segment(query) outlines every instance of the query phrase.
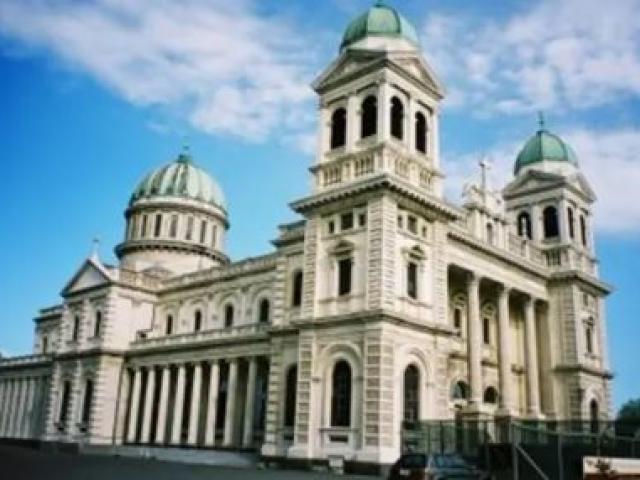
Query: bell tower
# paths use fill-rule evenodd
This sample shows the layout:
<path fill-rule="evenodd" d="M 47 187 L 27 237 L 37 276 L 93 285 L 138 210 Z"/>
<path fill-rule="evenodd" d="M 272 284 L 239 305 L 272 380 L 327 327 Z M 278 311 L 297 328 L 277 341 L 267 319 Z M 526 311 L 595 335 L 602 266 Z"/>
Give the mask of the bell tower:
<path fill-rule="evenodd" d="M 444 94 L 442 86 L 422 56 L 416 32 L 410 24 L 394 10 L 379 2 L 375 6 L 354 20 L 345 32 L 338 57 L 312 85 L 319 96 L 319 117 L 317 164 L 312 170 L 315 177 L 315 192 L 320 192 L 354 182 L 365 177 L 382 173 L 391 174 L 434 196 L 440 197 L 442 193 L 438 138 L 439 106 Z"/>

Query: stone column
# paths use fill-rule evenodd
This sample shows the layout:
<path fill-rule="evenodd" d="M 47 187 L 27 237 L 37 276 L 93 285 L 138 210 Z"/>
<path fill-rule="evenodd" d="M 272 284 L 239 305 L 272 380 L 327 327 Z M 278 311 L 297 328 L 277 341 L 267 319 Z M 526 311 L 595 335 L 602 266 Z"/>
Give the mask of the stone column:
<path fill-rule="evenodd" d="M 179 445 L 181 441 L 182 417 L 183 415 L 184 405 L 186 366 L 184 364 L 178 367 L 178 371 L 173 416 L 173 423 L 171 435 L 171 443 L 175 445 Z"/>
<path fill-rule="evenodd" d="M 233 445 L 234 439 L 234 422 L 237 384 L 238 376 L 238 358 L 234 358 L 229 361 L 229 367 L 227 391 L 226 406 L 224 431 L 223 446 L 229 446 Z"/>
<path fill-rule="evenodd" d="M 127 433 L 127 441 L 131 443 L 136 441 L 136 439 L 140 399 L 141 381 L 142 370 L 139 367 L 135 369 L 133 386 L 130 406 L 129 423 Z"/>
<path fill-rule="evenodd" d="M 513 413 L 514 404 L 513 399 L 513 381 L 511 372 L 512 358 L 510 335 L 509 300 L 510 289 L 505 286 L 500 293 L 498 305 L 499 329 L 499 358 L 500 402 L 499 406 L 502 413 L 509 415 Z"/>
<path fill-rule="evenodd" d="M 24 420 L 22 426 L 22 437 L 26 438 L 30 438 L 32 435 L 32 427 L 34 420 L 34 413 L 35 383 L 35 378 L 27 378 L 26 381 L 26 400 L 24 405 L 25 413 Z"/>
<path fill-rule="evenodd" d="M 16 399 L 16 410 L 12 427 L 12 433 L 13 437 L 18 438 L 22 437 L 22 424 L 24 419 L 25 413 L 26 387 L 26 379 L 22 378 L 18 380 L 18 391 Z"/>
<path fill-rule="evenodd" d="M 202 367 L 201 363 L 195 363 L 194 368 L 191 396 L 191 403 L 188 436 L 188 445 L 196 445 L 198 436 L 198 424 L 201 398 L 202 372 Z"/>
<path fill-rule="evenodd" d="M 378 109 L 378 120 L 377 124 L 378 132 L 378 141 L 381 142 L 388 140 L 390 137 L 390 87 L 388 82 L 386 79 L 382 79 L 379 86 L 377 103 Z"/>
<path fill-rule="evenodd" d="M 0 438 L 6 435 L 5 425 L 9 410 L 10 400 L 10 388 L 11 384 L 9 379 L 2 380 L 2 402 L 0 405 Z"/>
<path fill-rule="evenodd" d="M 538 366 L 535 313 L 535 299 L 529 297 L 525 303 L 525 343 L 526 365 L 526 377 L 528 401 L 528 411 L 531 416 L 539 416 L 540 412 L 540 400 L 539 387 Z"/>
<path fill-rule="evenodd" d="M 170 385 L 170 366 L 167 365 L 162 368 L 162 373 L 160 391 L 160 400 L 158 412 L 157 425 L 155 439 L 155 443 L 161 444 L 165 442 L 168 401 Z"/>
<path fill-rule="evenodd" d="M 155 370 L 152 366 L 148 371 L 147 377 L 146 390 L 144 399 L 143 422 L 141 443 L 150 443 L 152 417 L 155 388 L 155 378 L 156 374 Z"/>
<path fill-rule="evenodd" d="M 347 121 L 346 144 L 347 152 L 352 152 L 354 149 L 359 137 L 360 120 L 358 98 L 355 91 L 350 93 L 347 102 Z"/>
<path fill-rule="evenodd" d="M 216 421 L 217 411 L 217 406 L 219 383 L 219 360 L 215 360 L 211 362 L 210 369 L 210 373 L 209 390 L 207 406 L 205 441 L 205 446 L 214 446 L 215 442 Z"/>
<path fill-rule="evenodd" d="M 249 365 L 245 401 L 245 408 L 244 423 L 242 445 L 244 447 L 250 447 L 253 442 L 253 428 L 254 406 L 256 381 L 257 361 L 256 357 L 251 357 L 249 360 Z"/>
<path fill-rule="evenodd" d="M 417 111 L 416 106 L 416 101 L 413 97 L 409 97 L 407 103 L 407 108 L 405 114 L 405 138 L 404 142 L 407 146 L 408 150 L 413 154 L 417 153 L 416 152 L 416 137 L 417 139 L 415 124 L 416 124 L 415 119 Z"/>
<path fill-rule="evenodd" d="M 481 364 L 482 356 L 482 349 L 479 290 L 480 280 L 479 276 L 471 272 L 468 276 L 467 294 L 469 310 L 468 315 L 468 336 L 467 340 L 468 346 L 468 361 L 470 392 L 470 405 L 480 405 L 482 398 L 482 368 Z"/>

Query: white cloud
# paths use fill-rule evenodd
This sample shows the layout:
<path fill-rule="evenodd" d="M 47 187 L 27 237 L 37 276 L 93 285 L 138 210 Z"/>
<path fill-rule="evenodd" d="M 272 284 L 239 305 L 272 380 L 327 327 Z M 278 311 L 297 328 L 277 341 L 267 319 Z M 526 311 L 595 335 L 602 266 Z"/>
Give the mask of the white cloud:
<path fill-rule="evenodd" d="M 263 140 L 282 127 L 292 131 L 309 128 L 291 120 L 292 114 L 313 97 L 308 85 L 314 71 L 315 46 L 283 19 L 258 13 L 254 0 L 180 0 L 95 0 L 91 1 L 3 0 L 0 4 L 0 36 L 52 54 L 66 64 L 86 73 L 135 104 L 167 107 L 189 119 L 194 126 L 209 133 L 232 134 L 251 141 Z"/>
<path fill-rule="evenodd" d="M 499 113 L 519 113 L 542 109 L 580 109 L 609 103 L 631 95 L 640 96 L 640 15 L 640 3 L 636 0 L 618 0 L 604 4 L 599 0 L 544 0 L 500 21 L 487 20 L 482 17 L 434 14 L 427 19 L 423 32 L 426 55 L 432 59 L 436 68 L 454 89 L 475 93 L 465 97 L 464 107 Z M 460 97 L 456 97 L 451 107 L 461 106 Z"/>
<path fill-rule="evenodd" d="M 595 207 L 595 220 L 597 229 L 602 232 L 612 234 L 627 234 L 640 232 L 640 204 L 637 200 L 637 191 L 640 184 L 640 128 L 629 128 L 618 130 L 602 131 L 579 128 L 570 129 L 562 133 L 562 138 L 573 147 L 579 157 L 580 167 L 598 197 Z M 445 158 L 445 168 L 448 183 L 447 196 L 455 200 L 459 199 L 464 184 L 479 179 L 478 155 L 467 154 L 452 158 Z M 495 145 L 486 152 L 492 164 L 490 175 L 490 187 L 499 189 L 512 179 L 513 163 L 521 144 Z"/>

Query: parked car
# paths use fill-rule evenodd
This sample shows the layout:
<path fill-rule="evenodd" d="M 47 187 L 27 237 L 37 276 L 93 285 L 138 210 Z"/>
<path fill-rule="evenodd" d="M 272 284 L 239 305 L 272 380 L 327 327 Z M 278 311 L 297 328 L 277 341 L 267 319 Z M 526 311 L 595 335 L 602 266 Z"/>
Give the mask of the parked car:
<path fill-rule="evenodd" d="M 454 454 L 433 454 L 409 453 L 401 456 L 399 460 L 392 466 L 388 478 L 390 480 L 484 480 L 489 478 L 487 474 L 479 470 L 465 460 L 461 456 Z"/>

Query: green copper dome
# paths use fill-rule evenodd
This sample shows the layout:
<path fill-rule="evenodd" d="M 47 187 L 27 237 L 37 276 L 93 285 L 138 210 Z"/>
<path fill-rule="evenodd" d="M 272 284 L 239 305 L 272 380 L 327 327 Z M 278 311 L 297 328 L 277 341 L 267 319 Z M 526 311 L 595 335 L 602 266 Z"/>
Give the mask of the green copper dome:
<path fill-rule="evenodd" d="M 414 27 L 394 9 L 378 1 L 375 5 L 352 21 L 348 26 L 344 34 L 340 49 L 343 49 L 369 36 L 374 36 L 396 38 L 403 38 L 416 45 L 420 44 Z"/>
<path fill-rule="evenodd" d="M 541 127 L 526 143 L 518 155 L 516 161 L 514 171 L 516 175 L 524 167 L 545 161 L 566 162 L 578 166 L 577 156 L 571 147 L 564 142 L 561 138 Z"/>
<path fill-rule="evenodd" d="M 208 173 L 194 165 L 190 155 L 186 152 L 181 154 L 175 161 L 159 168 L 150 173 L 139 183 L 131 197 L 129 204 L 131 205 L 140 200 L 161 197 L 170 197 L 193 200 L 224 208 L 225 203 L 222 191 L 218 184 Z"/>

